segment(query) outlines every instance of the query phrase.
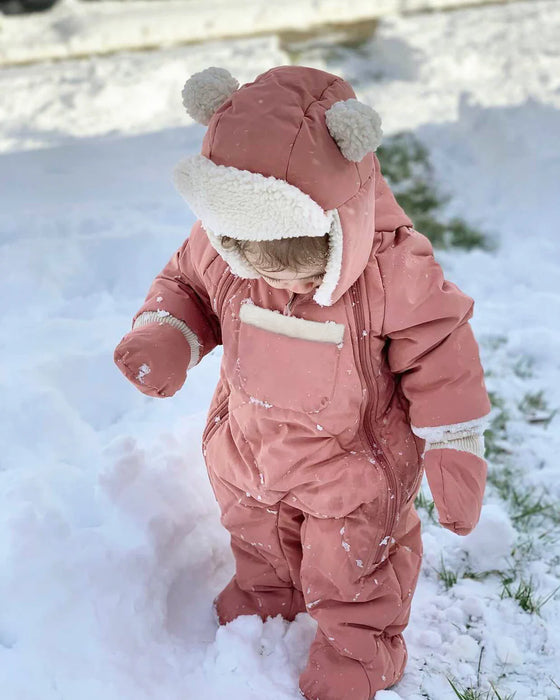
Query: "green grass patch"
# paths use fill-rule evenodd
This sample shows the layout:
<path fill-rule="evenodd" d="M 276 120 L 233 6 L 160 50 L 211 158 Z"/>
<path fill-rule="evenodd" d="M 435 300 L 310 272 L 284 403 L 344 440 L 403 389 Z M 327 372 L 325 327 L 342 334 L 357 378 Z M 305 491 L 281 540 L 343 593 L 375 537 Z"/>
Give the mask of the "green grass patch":
<path fill-rule="evenodd" d="M 552 419 L 557 414 L 557 409 L 551 410 L 544 396 L 544 391 L 542 390 L 532 393 L 527 393 L 518 405 L 518 407 L 523 414 L 526 420 L 531 423 L 543 423 L 547 428 Z"/>
<path fill-rule="evenodd" d="M 436 514 L 434 501 L 424 494 L 422 490 L 420 490 L 417 495 L 415 501 L 415 507 L 424 509 L 427 513 L 430 519 L 436 524 L 438 524 L 438 520 Z"/>
<path fill-rule="evenodd" d="M 487 479 L 506 503 L 513 523 L 520 532 L 526 532 L 531 528 L 544 525 L 548 522 L 560 525 L 560 505 L 550 497 L 543 487 L 538 491 L 524 484 L 524 475 L 522 469 L 511 458 L 513 451 L 509 444 L 507 429 L 511 415 L 502 397 L 489 390 L 489 396 L 494 414 L 489 427 L 485 432 L 486 459 L 489 463 Z M 550 408 L 546 400 L 544 390 L 533 392 L 527 392 L 512 410 L 517 416 L 521 415 L 528 423 L 541 424 L 547 428 L 557 411 Z M 514 370 L 518 376 L 529 377 L 529 368 L 533 365 L 530 359 L 522 357 L 516 363 Z"/>
<path fill-rule="evenodd" d="M 482 657 L 484 650 L 484 646 L 482 646 L 480 652 L 477 670 L 477 678 L 476 687 L 470 686 L 466 687 L 462 687 L 457 680 L 453 680 L 447 676 L 447 678 L 456 696 L 462 700 L 513 700 L 515 693 L 506 695 L 501 694 L 492 681 L 487 681 L 491 688 L 487 690 L 480 689 L 481 681 L 481 669 Z"/>
<path fill-rule="evenodd" d="M 543 607 L 560 589 L 560 585 L 547 595 L 537 597 L 531 577 L 527 580 L 521 579 L 517 584 L 516 588 L 511 587 L 515 582 L 515 578 L 511 575 L 502 577 L 502 588 L 501 598 L 511 598 L 517 601 L 520 607 L 525 611 L 531 614 L 540 614 Z"/>
<path fill-rule="evenodd" d="M 537 527 L 543 527 L 550 523 L 556 526 L 560 523 L 560 505 L 548 495 L 544 489 L 539 490 L 523 485 L 523 475 L 520 468 L 514 468 L 509 464 L 502 464 L 497 466 L 489 465 L 487 480 L 497 491 L 499 495 L 507 504 L 510 517 L 515 527 L 521 532 L 535 531 Z"/>
<path fill-rule="evenodd" d="M 490 424 L 484 435 L 485 437 L 486 458 L 491 461 L 498 461 L 505 455 L 509 454 L 509 450 L 506 446 L 507 438 L 507 423 L 509 419 L 509 414 L 506 408 L 504 400 L 494 392 L 490 391 L 488 393 L 494 414 Z"/>
<path fill-rule="evenodd" d="M 456 687 L 460 684 L 455 684 L 451 679 L 447 678 L 448 681 L 457 697 L 461 700 L 513 700 L 515 696 L 515 693 L 506 695 L 502 695 L 496 688 L 493 683 L 490 683 L 491 687 L 491 690 L 485 691 L 472 687 L 462 688 Z"/>
<path fill-rule="evenodd" d="M 513 364 L 513 371 L 518 377 L 523 379 L 532 377 L 534 374 L 533 366 L 534 368 L 534 361 L 532 357 L 523 355 Z"/>
<path fill-rule="evenodd" d="M 410 132 L 400 132 L 385 139 L 376 152 L 380 162 L 382 171 L 398 202 L 413 222 L 415 229 L 425 234 L 436 247 L 445 248 L 457 247 L 469 250 L 474 248 L 495 249 L 495 244 L 488 239 L 483 232 L 471 226 L 457 216 L 446 220 L 440 211 L 452 197 L 437 190 L 432 167 L 426 147 Z"/>
<path fill-rule="evenodd" d="M 547 515 L 555 519 L 558 517 L 555 506 L 556 505 L 549 501 L 546 495 L 543 491 L 539 496 L 535 496 L 529 491 L 522 493 L 512 485 L 510 496 L 511 507 L 514 512 L 511 516 L 511 520 L 521 529 L 526 530 L 531 524 L 531 519 L 537 516 Z"/>
<path fill-rule="evenodd" d="M 443 583 L 446 590 L 448 590 L 457 583 L 458 577 L 458 573 L 446 567 L 442 556 L 441 559 L 441 568 L 435 570 L 437 571 L 439 580 Z"/>
<path fill-rule="evenodd" d="M 495 351 L 507 344 L 507 337 L 502 335 L 493 335 L 485 339 L 485 345 L 490 349 Z"/>

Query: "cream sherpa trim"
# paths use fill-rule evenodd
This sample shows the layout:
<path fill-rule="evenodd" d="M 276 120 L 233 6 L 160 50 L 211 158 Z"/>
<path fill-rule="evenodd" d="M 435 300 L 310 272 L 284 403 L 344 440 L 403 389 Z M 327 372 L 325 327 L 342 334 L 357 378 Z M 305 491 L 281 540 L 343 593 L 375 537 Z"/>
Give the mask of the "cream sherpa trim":
<path fill-rule="evenodd" d="M 344 157 L 351 161 L 358 162 L 362 160 L 368 152 L 374 152 L 381 143 L 383 132 L 381 128 L 381 119 L 378 113 L 372 108 L 354 98 L 334 103 L 325 113 L 326 124 L 329 132 L 337 144 Z"/>
<path fill-rule="evenodd" d="M 182 91 L 182 100 L 187 113 L 196 121 L 204 125 L 208 125 L 214 112 L 239 88 L 239 83 L 226 69 L 218 67 L 209 67 L 191 76 L 186 82 Z"/>
<path fill-rule="evenodd" d="M 225 235 L 242 240 L 273 240 L 304 235 L 321 236 L 329 232 L 329 254 L 324 277 L 313 298 L 320 306 L 331 306 L 333 294 L 340 277 L 342 266 L 343 232 L 337 209 L 325 211 L 310 196 L 283 180 L 228 166 L 217 165 L 202 155 L 194 155 L 181 160 L 174 169 L 173 182 L 194 213 L 201 221 L 211 244 L 228 264 L 235 275 L 248 279 L 256 279 L 261 276 L 236 249 L 228 250 L 221 245 L 221 237 Z"/>
<path fill-rule="evenodd" d="M 261 277 L 240 252 L 234 248 L 230 249 L 226 249 L 222 244 L 221 237 L 213 233 L 210 229 L 206 228 L 205 230 L 211 244 L 230 267 L 232 273 L 242 278 L 251 279 L 257 279 Z"/>
<path fill-rule="evenodd" d="M 345 325 L 331 321 L 323 322 L 311 321 L 301 318 L 283 315 L 278 311 L 262 308 L 248 300 L 241 304 L 240 313 L 240 318 L 242 322 L 271 332 L 291 337 L 340 345 L 343 341 Z"/>
<path fill-rule="evenodd" d="M 322 306 L 330 306 L 332 303 L 332 296 L 340 278 L 342 267 L 343 239 L 343 232 L 338 210 L 332 210 L 333 219 L 329 233 L 329 252 L 324 275 L 321 283 L 313 297 L 316 303 Z"/>
<path fill-rule="evenodd" d="M 469 452 L 483 459 L 485 452 L 484 437 L 480 434 L 472 434 L 468 436 L 432 443 L 427 443 L 423 454 L 432 449 L 452 449 Z"/>
<path fill-rule="evenodd" d="M 438 426 L 419 427 L 411 425 L 412 430 L 414 434 L 430 443 L 434 443 L 464 437 L 475 434 L 482 434 L 490 424 L 489 413 L 484 416 L 468 421 L 454 424 Z"/>
<path fill-rule="evenodd" d="M 148 311 L 144 312 L 137 317 L 133 325 L 133 329 L 141 327 L 153 322 L 162 323 L 166 323 L 178 329 L 183 335 L 189 344 L 191 353 L 189 364 L 187 369 L 189 369 L 197 364 L 200 358 L 200 349 L 201 345 L 195 333 L 182 321 L 176 318 L 167 312 L 159 310 L 157 311 Z"/>
<path fill-rule="evenodd" d="M 202 222 L 205 228 L 220 236 L 224 235 L 243 240 L 259 241 L 301 236 L 322 236 L 329 231 L 332 220 L 332 211 L 325 212 L 310 196 L 284 180 L 228 166 L 217 165 L 204 156 L 198 154 L 183 159 L 174 167 L 173 182 L 192 210 Z"/>

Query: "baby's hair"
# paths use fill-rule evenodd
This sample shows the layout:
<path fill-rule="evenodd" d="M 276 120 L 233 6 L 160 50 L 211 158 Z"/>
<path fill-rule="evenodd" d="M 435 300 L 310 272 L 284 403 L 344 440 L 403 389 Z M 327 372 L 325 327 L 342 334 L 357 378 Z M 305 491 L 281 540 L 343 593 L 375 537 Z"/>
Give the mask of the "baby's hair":
<path fill-rule="evenodd" d="M 297 272 L 313 265 L 326 264 L 329 250 L 329 233 L 321 237 L 315 236 L 303 236 L 273 240 L 257 241 L 241 240 L 222 235 L 221 241 L 223 246 L 226 250 L 236 249 L 245 257 L 245 253 L 249 252 L 257 258 L 253 262 L 258 266 L 270 272 L 288 269 Z"/>

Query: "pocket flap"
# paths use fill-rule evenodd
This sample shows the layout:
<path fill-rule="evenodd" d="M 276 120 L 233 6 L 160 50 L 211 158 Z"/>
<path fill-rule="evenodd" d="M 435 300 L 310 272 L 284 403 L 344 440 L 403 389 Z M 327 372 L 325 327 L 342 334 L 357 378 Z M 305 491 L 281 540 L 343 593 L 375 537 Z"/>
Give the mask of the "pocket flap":
<path fill-rule="evenodd" d="M 263 308 L 251 303 L 242 303 L 240 310 L 240 318 L 242 322 L 272 332 L 291 337 L 320 342 L 333 343 L 337 345 L 341 344 L 343 340 L 345 325 L 331 321 L 323 322 L 312 321 L 292 316 L 286 316 L 277 311 Z"/>

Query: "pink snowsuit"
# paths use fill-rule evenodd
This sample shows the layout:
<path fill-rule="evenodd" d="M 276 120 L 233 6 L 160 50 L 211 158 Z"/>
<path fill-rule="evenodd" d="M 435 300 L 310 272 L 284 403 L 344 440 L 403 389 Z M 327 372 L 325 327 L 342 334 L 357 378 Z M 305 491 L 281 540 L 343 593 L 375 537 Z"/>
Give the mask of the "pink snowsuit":
<path fill-rule="evenodd" d="M 329 73 L 304 67 L 279 66 L 236 90 L 212 115 L 200 155 L 185 160 L 176 171 L 176 183 L 198 216 L 189 236 L 156 279 L 114 356 L 120 368 L 145 394 L 170 396 L 182 385 L 187 371 L 218 345 L 223 344 L 223 361 L 202 441 L 208 473 L 237 564 L 234 577 L 215 602 L 221 624 L 242 614 L 281 615 L 290 620 L 306 610 L 319 624 L 299 685 L 308 700 L 366 700 L 400 680 L 408 657 L 403 637 L 422 559 L 420 522 L 413 505 L 425 467 L 441 523 L 462 535 L 472 530 L 479 518 L 487 471 L 479 443 L 490 408 L 476 342 L 469 324 L 474 301 L 445 279 L 427 238 L 415 230 L 383 179 L 377 157 L 371 151 L 358 161 L 347 160 L 325 126 L 325 111 L 337 102 L 356 97 L 348 82 Z M 219 246 L 219 236 L 250 237 L 281 238 L 277 224 L 294 236 L 293 226 L 319 233 L 323 211 L 329 214 L 330 252 L 324 283 L 317 291 L 302 295 L 274 288 Z"/>

